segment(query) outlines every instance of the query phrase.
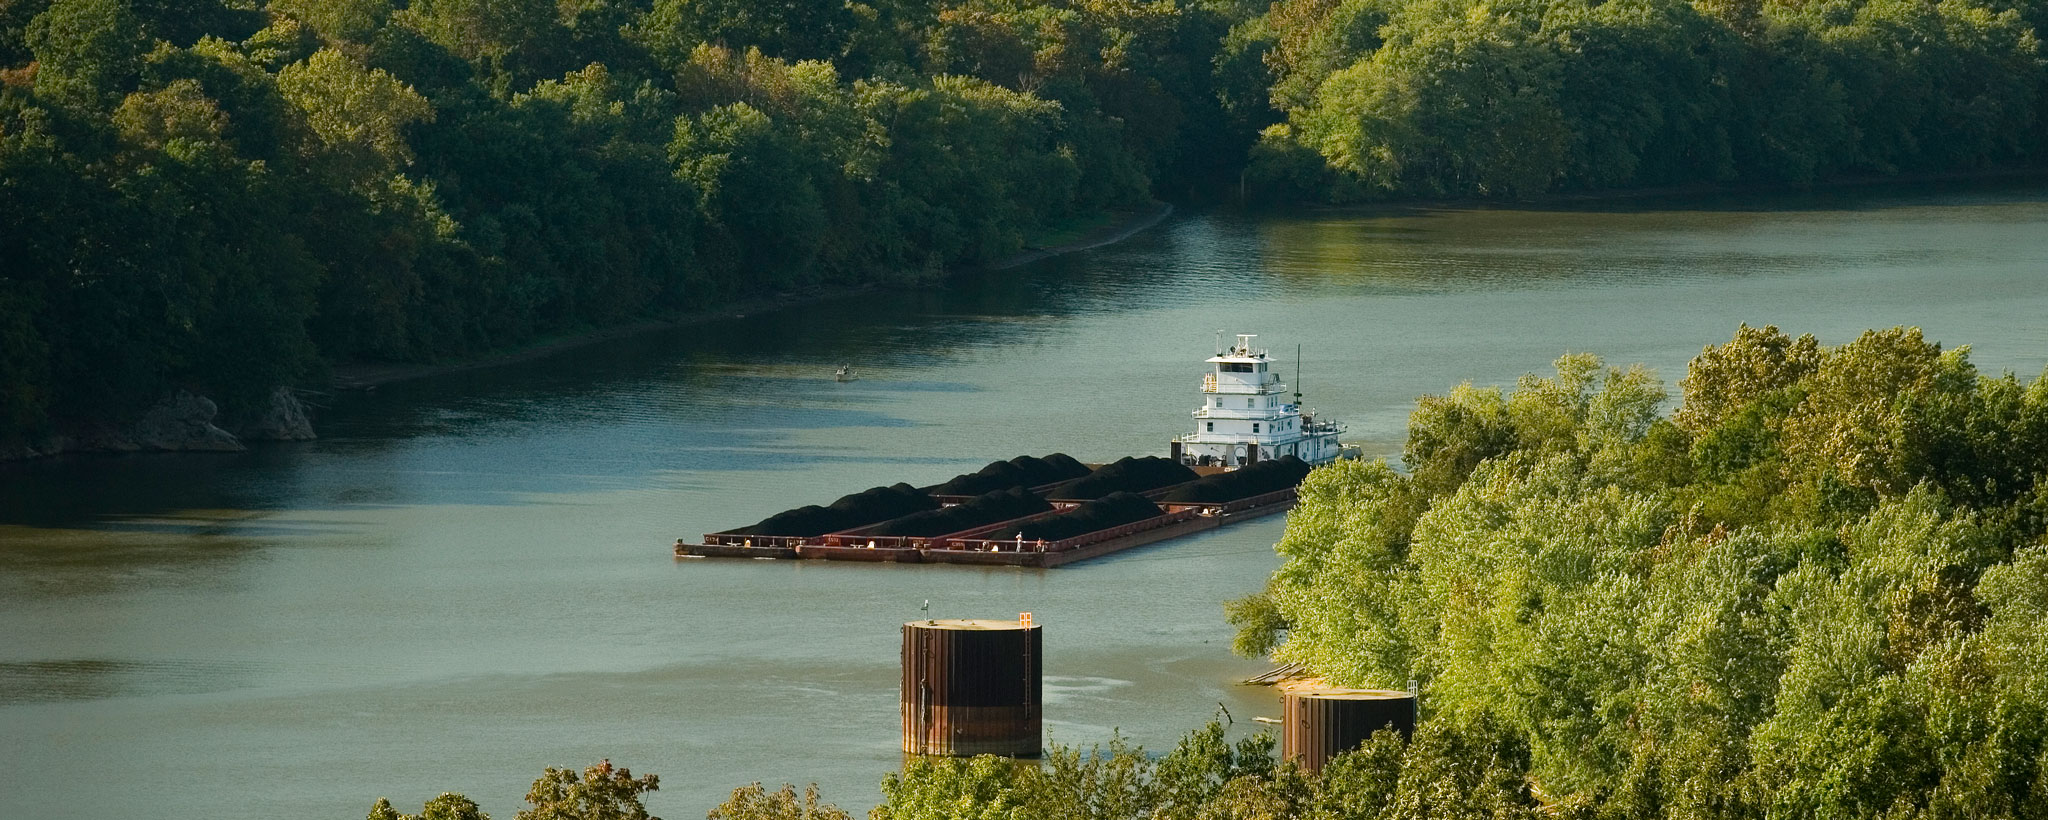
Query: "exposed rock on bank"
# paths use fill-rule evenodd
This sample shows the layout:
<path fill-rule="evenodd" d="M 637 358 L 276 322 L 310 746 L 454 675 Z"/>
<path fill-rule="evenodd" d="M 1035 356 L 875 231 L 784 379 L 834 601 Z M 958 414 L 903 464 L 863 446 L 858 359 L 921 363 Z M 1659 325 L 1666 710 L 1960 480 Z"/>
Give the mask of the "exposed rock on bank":
<path fill-rule="evenodd" d="M 317 438 L 306 410 L 295 391 L 286 387 L 279 387 L 273 390 L 262 410 L 236 430 L 237 437 L 245 441 L 261 440 L 278 441 L 303 441 Z"/>
<path fill-rule="evenodd" d="M 130 446 L 122 447 L 117 444 L 113 449 L 129 450 L 234 452 L 246 449 L 236 437 L 213 423 L 218 414 L 217 404 L 205 397 L 181 391 L 152 407 L 128 432 Z"/>
<path fill-rule="evenodd" d="M 137 421 L 127 426 L 97 425 L 24 442 L 0 443 L 0 462 L 79 452 L 239 452 L 247 449 L 243 441 L 258 440 L 296 441 L 316 438 L 304 406 L 292 390 L 282 387 L 273 390 L 263 407 L 232 432 L 218 425 L 219 408 L 211 399 L 181 390 L 149 408 Z"/>

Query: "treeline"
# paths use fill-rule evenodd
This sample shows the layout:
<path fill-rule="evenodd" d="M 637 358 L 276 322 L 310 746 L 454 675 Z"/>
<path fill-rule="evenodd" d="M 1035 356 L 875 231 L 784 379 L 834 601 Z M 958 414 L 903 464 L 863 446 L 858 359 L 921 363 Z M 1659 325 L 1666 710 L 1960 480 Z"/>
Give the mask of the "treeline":
<path fill-rule="evenodd" d="M 339 361 L 431 361 L 759 294 L 823 285 L 915 280 L 1017 251 L 1026 236 L 1146 201 L 1210 193 L 1259 201 L 1478 196 L 1702 182 L 1802 182 L 1837 174 L 1946 171 L 2039 160 L 2048 144 L 2041 44 L 2048 0 L 1609 0 L 1151 0 L 65 0 L 0 0 L 0 442 L 65 421 L 121 416 L 177 388 L 211 394 L 232 412 Z"/>
<path fill-rule="evenodd" d="M 758 294 L 822 285 L 912 280 L 1016 252 L 1028 235 L 1132 205 L 1200 178 L 1226 134 L 1206 58 L 1228 24 L 1215 12 L 1186 4 L 942 2 L 615 0 L 191 0 L 0 0 L 0 438 L 47 429 L 53 419 L 99 419 L 137 411 L 173 388 L 206 392 L 232 411 L 337 361 L 433 360 Z"/>
<path fill-rule="evenodd" d="M 1445 818 L 1538 819 L 1521 773 L 1528 752 L 1499 730 L 1441 722 L 1420 728 L 1411 741 L 1383 731 L 1356 752 L 1336 757 L 1318 773 L 1307 773 L 1275 757 L 1273 736 L 1264 732 L 1230 744 L 1223 723 L 1213 722 L 1184 736 L 1169 753 L 1154 756 L 1117 738 L 1106 747 L 1084 749 L 1054 745 L 1041 762 L 996 757 L 909 759 L 901 772 L 883 777 L 880 803 L 867 813 L 868 820 L 1339 820 L 1441 820 Z M 526 799 L 534 808 L 519 811 L 518 820 L 652 820 L 640 799 L 657 781 L 651 774 L 636 780 L 606 763 L 585 770 L 580 781 L 572 771 L 550 768 Z M 772 792 L 755 783 L 735 789 L 728 800 L 708 811 L 708 820 L 852 820 L 853 814 L 824 800 L 814 785 L 800 794 L 791 785 Z M 367 820 L 488 820 L 489 816 L 464 795 L 450 793 L 427 802 L 418 815 L 399 814 L 386 799 L 374 803 Z"/>
<path fill-rule="evenodd" d="M 1268 12 L 1233 29 L 1218 62 L 1238 110 L 1284 112 L 1284 120 L 1263 130 L 1248 175 L 1271 196 L 1345 200 L 1408 196 L 1498 197 L 1565 191 L 1708 183 L 1803 183 L 1836 175 L 1955 171 L 2037 161 L 2048 147 L 2040 34 L 2048 29 L 2048 3 L 2041 0 L 1608 0 L 1278 0 Z"/>
<path fill-rule="evenodd" d="M 1516 812 L 1591 818 L 2035 818 L 2048 816 L 2048 374 L 2031 382 L 1977 373 L 1963 348 L 1943 350 L 1910 328 L 1868 333 L 1837 348 L 1749 327 L 1693 360 L 1676 413 L 1660 416 L 1664 388 L 1647 370 L 1606 368 L 1589 355 L 1560 358 L 1555 378 L 1524 377 L 1512 392 L 1466 387 L 1423 399 L 1411 419 L 1402 473 L 1379 463 L 1342 463 L 1311 475 L 1278 549 L 1287 558 L 1262 594 L 1232 604 L 1241 651 L 1300 662 L 1338 684 L 1400 687 L 1419 681 L 1424 725 L 1493 740 L 1464 748 L 1463 767 L 1506 766 L 1520 789 Z"/>

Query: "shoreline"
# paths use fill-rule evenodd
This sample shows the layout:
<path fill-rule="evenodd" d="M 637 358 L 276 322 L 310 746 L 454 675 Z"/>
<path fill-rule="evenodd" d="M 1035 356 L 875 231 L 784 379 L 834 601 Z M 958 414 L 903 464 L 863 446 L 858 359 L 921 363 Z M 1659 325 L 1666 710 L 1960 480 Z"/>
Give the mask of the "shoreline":
<path fill-rule="evenodd" d="M 491 353 L 461 361 L 438 363 L 351 364 L 335 366 L 325 388 L 338 391 L 369 390 L 381 385 L 525 362 L 600 342 L 695 325 L 719 319 L 812 304 L 880 290 L 884 285 L 863 284 L 753 297 L 664 318 L 650 319 L 536 342 L 515 349 Z M 980 271 L 1005 271 L 1049 258 L 1114 245 L 1157 225 L 1176 210 L 1171 203 L 1157 201 L 1129 215 L 1112 214 L 1110 223 L 1092 230 L 1074 240 L 1045 248 L 1028 248 L 990 264 L 948 271 L 946 279 Z"/>
<path fill-rule="evenodd" d="M 867 284 L 825 287 L 741 299 L 701 309 L 534 341 L 522 346 L 455 361 L 427 363 L 358 363 L 332 366 L 327 380 L 295 387 L 297 394 L 371 390 L 381 385 L 487 369 L 534 360 L 602 342 L 685 327 L 716 320 L 840 299 L 898 286 L 887 284 Z M 1120 242 L 1159 224 L 1176 209 L 1172 204 L 1156 200 L 1138 210 L 1104 213 L 1105 222 L 1069 241 L 1046 247 L 1029 247 L 992 263 L 948 270 L 937 281 L 941 283 L 965 275 L 1008 270 L 1048 258 L 1093 249 Z M 150 452 L 187 452 L 196 448 L 182 445 L 118 446 L 105 443 L 113 433 L 95 428 L 81 433 L 62 433 L 17 441 L 0 441 L 0 465 L 71 454 Z M 236 443 L 214 448 L 237 451 L 245 448 L 236 436 L 223 432 L 218 436 Z M 196 425 L 211 432 L 213 416 L 209 413 Z M 305 439 L 316 435 L 309 426 Z"/>
<path fill-rule="evenodd" d="M 2021 167 L 1896 175 L 1859 175 L 1805 183 L 1698 184 L 1545 194 L 1517 199 L 1448 198 L 1418 198 L 1371 200 L 1333 204 L 1249 208 L 1240 203 L 1238 209 L 1302 213 L 1388 209 L 1492 209 L 1505 210 L 1584 205 L 1639 200 L 1682 199 L 1728 196 L 1769 196 L 1786 197 L 1891 185 L 1907 186 L 1952 183 L 2048 181 L 2048 167 Z"/>

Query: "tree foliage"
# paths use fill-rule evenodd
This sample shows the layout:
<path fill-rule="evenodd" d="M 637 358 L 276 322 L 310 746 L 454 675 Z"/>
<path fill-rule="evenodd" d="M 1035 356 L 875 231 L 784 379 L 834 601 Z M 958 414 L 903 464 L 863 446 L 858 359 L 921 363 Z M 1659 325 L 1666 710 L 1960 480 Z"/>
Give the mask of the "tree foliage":
<path fill-rule="evenodd" d="M 1360 820 L 1427 820 L 1431 818 L 1535 819 L 1540 805 L 1525 778 L 1529 763 L 1525 747 L 1494 720 L 1484 716 L 1472 722 L 1437 721 L 1419 728 L 1411 741 L 1390 730 L 1376 733 L 1362 748 L 1335 756 L 1316 774 L 1275 758 L 1272 737 L 1261 733 L 1230 744 L 1220 721 L 1188 733 L 1168 754 L 1156 758 L 1120 742 L 1087 750 L 1055 746 L 1043 766 L 986 756 L 969 759 L 917 759 L 883 781 L 883 802 L 870 813 L 870 820 L 985 820 L 989 818 L 1044 818 L 1048 820 L 1285 820 L 1300 818 Z M 774 815 L 795 820 L 799 814 Z"/>
<path fill-rule="evenodd" d="M 1742 0 L 1278 0 L 790 0 L 768 4 L 735 0 L 4 0 L 0 11 L 0 339 L 0 439 L 116 421 L 179 389 L 212 394 L 233 418 L 273 389 L 346 362 L 439 360 L 790 289 L 930 280 L 942 272 L 1007 256 L 1045 229 L 1135 206 L 1154 196 L 1325 200 L 1425 196 L 1520 197 L 1556 191 L 1711 182 L 1804 182 L 1836 175 L 1955 171 L 2039 161 L 2047 145 L 2041 0 L 1845 0 L 1823 4 Z M 1828 432 L 1793 425 L 1783 458 L 1839 462 L 1834 495 L 1871 491 Z M 1444 425 L 1489 424 L 1481 396 L 1442 406 Z M 1456 475 L 1498 441 L 1481 436 L 1463 456 L 1426 460 Z"/>
<path fill-rule="evenodd" d="M 661 820 L 648 814 L 641 799 L 645 793 L 657 790 L 659 778 L 651 774 L 635 778 L 628 769 L 611 764 L 608 759 L 580 771 L 549 766 L 535 782 L 526 797 L 528 808 L 518 811 L 517 820 Z M 377 799 L 367 815 L 368 820 L 490 820 L 477 804 L 460 793 L 446 793 L 426 802 L 418 815 L 399 814 L 386 798 Z M 792 820 L 831 820 L 836 815 L 789 814 Z M 762 815 L 732 815 L 732 820 Z"/>
<path fill-rule="evenodd" d="M 1270 156 L 1313 150 L 1329 174 L 1308 184 L 1290 167 L 1253 162 L 1251 172 L 1274 195 L 1343 199 L 1400 196 L 1523 196 L 1539 192 L 1741 180 L 1802 183 L 1839 174 L 1968 169 L 2038 160 L 2041 109 L 2044 72 L 2038 28 L 2020 7 L 1969 0 L 1856 0 L 1844 3 L 1773 3 L 1666 0 L 1573 0 L 1545 3 L 1282 0 L 1262 17 L 1240 23 L 1224 54 L 1261 52 L 1272 79 L 1271 102 L 1285 113 L 1289 127 L 1263 135 Z"/>
<path fill-rule="evenodd" d="M 1342 685 L 1421 686 L 1424 725 L 1493 723 L 1504 742 L 1528 750 L 1526 774 L 1549 813 L 1591 817 L 2030 817 L 2044 805 L 2041 776 L 2048 757 L 2048 690 L 2041 687 L 2043 552 L 2048 546 L 2042 499 L 2048 487 L 2048 374 L 2029 383 L 1977 374 L 1964 347 L 1944 350 L 1910 327 L 1868 332 L 1835 348 L 1765 328 L 1747 328 L 1693 360 L 1672 422 L 1658 416 L 1662 388 L 1642 369 L 1606 368 L 1590 356 L 1561 357 L 1555 377 L 1524 377 L 1510 394 L 1467 386 L 1422 401 L 1411 418 L 1406 474 L 1377 463 L 1338 464 L 1311 474 L 1278 549 L 1286 559 L 1263 593 L 1231 606 L 1243 649 L 1272 651 Z"/>
<path fill-rule="evenodd" d="M 1031 32 L 1058 81 L 1019 85 L 1014 77 L 987 77 L 932 44 L 951 41 L 953 6 L 686 2 L 477 0 L 289 0 L 235 7 L 138 0 L 20 0 L 0 9 L 0 314 L 0 440 L 119 420 L 180 389 L 212 394 L 232 417 L 258 408 L 270 391 L 336 364 L 367 360 L 427 361 L 789 289 L 916 280 L 1013 253 L 1043 227 L 1097 216 L 1230 162 L 1210 136 L 1206 45 L 1220 29 L 1215 13 L 1180 1 L 1062 10 L 1072 30 Z"/>

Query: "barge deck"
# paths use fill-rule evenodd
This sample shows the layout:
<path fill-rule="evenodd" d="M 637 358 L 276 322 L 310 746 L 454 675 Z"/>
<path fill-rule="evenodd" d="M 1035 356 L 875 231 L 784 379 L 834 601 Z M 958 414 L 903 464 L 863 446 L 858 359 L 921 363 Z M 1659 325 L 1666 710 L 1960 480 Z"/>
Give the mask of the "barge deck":
<path fill-rule="evenodd" d="M 856 561 L 883 563 L 932 563 L 1053 568 L 1288 511 L 1298 500 L 1295 487 L 1225 503 L 1162 504 L 1165 515 L 1055 541 L 993 540 L 977 537 L 1015 526 L 1038 515 L 944 535 L 927 537 L 887 536 L 869 537 L 849 532 L 810 537 L 756 536 L 710 533 L 700 544 L 675 543 L 675 558 L 736 558 Z"/>

